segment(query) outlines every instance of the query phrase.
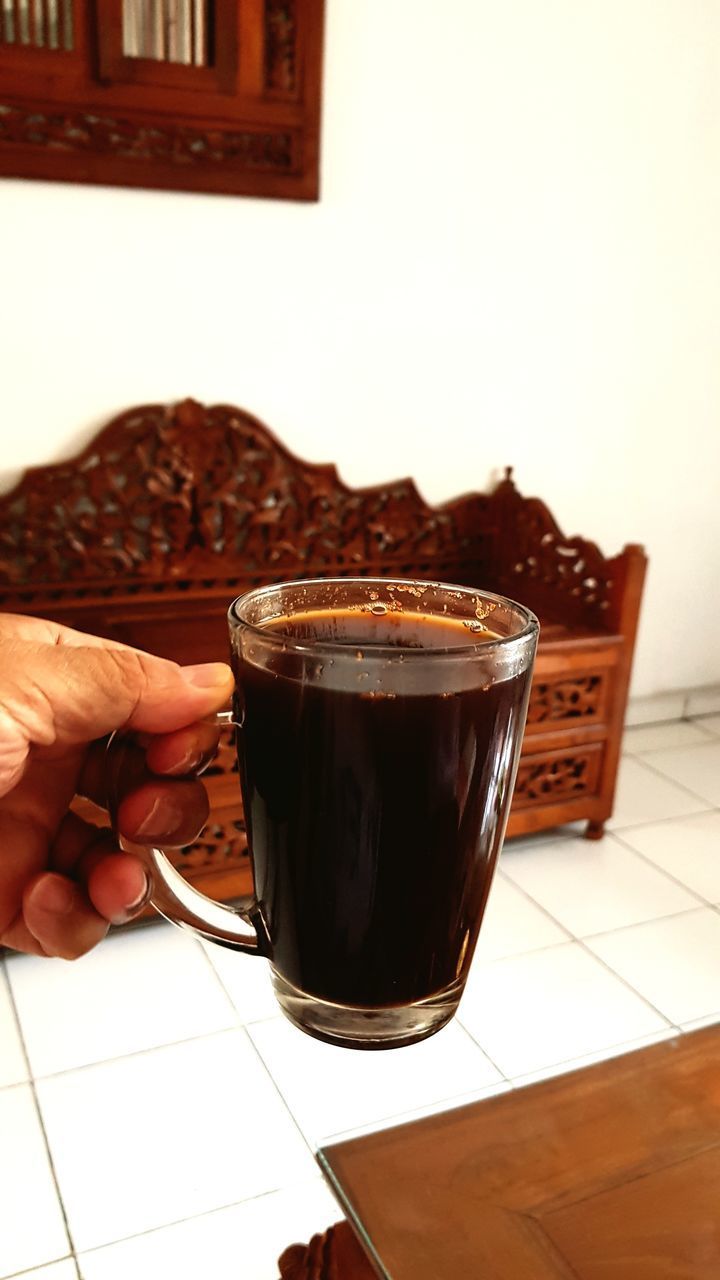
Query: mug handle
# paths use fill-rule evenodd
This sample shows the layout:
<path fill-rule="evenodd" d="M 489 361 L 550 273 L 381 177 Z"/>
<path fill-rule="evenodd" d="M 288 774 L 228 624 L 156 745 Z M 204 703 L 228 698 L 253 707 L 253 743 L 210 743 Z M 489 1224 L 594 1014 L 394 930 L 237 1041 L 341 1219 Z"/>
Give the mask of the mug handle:
<path fill-rule="evenodd" d="M 174 867 L 164 851 L 156 847 L 137 844 L 119 834 L 117 823 L 119 800 L 118 787 L 123 759 L 132 739 L 132 734 L 118 730 L 109 737 L 106 755 L 107 806 L 113 829 L 120 848 L 139 857 L 144 864 L 151 882 L 150 902 L 167 920 L 199 937 L 237 951 L 266 956 L 270 956 L 270 944 L 258 902 L 253 898 L 247 906 L 235 908 L 214 901 L 191 886 Z M 221 711 L 206 721 L 215 727 L 224 728 L 236 725 L 232 711 Z"/>

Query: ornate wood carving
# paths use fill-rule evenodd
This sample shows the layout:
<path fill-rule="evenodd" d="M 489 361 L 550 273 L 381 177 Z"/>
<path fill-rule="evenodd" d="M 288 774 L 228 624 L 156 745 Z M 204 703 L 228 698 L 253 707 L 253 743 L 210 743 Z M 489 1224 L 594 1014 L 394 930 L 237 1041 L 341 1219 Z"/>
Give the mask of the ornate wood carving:
<path fill-rule="evenodd" d="M 603 614 L 610 609 L 613 581 L 611 565 L 595 544 L 577 536 L 570 538 L 563 534 L 546 505 L 539 499 L 521 497 L 512 481 L 512 470 L 510 466 L 495 495 L 497 506 L 501 510 L 502 544 L 501 556 L 503 588 L 511 596 L 523 593 L 523 600 L 531 594 L 542 614 L 542 601 L 552 601 L 556 612 L 559 603 L 565 620 L 592 617 L 602 624 Z"/>
<path fill-rule="evenodd" d="M 234 739 L 234 730 L 223 729 L 218 751 L 210 766 L 205 770 L 203 777 L 207 779 L 238 774 L 238 767 Z"/>
<path fill-rule="evenodd" d="M 340 481 L 334 467 L 309 465 L 292 456 L 260 422 L 238 409 L 185 402 L 175 407 L 153 406 L 129 412 L 114 421 L 77 459 L 29 474 L 12 494 L 0 500 L 0 584 L 26 588 L 41 583 L 102 582 L 105 592 L 152 582 L 154 592 L 193 586 L 329 572 L 369 572 L 373 567 L 405 565 L 414 573 L 418 564 L 454 564 L 460 556 L 476 564 L 489 536 L 468 526 L 469 507 L 478 513 L 488 499 L 477 498 L 435 509 L 425 504 L 410 480 L 364 490 L 351 490 Z"/>
<path fill-rule="evenodd" d="M 295 0 L 265 0 L 265 88 L 291 94 L 296 89 L 297 51 L 296 12 Z"/>
<path fill-rule="evenodd" d="M 533 681 L 527 723 L 531 725 L 555 721 L 596 719 L 601 713 L 604 703 L 606 676 L 599 674 L 588 674 L 551 681 Z"/>
<path fill-rule="evenodd" d="M 572 752 L 554 752 L 539 758 L 534 756 L 521 760 L 516 781 L 513 804 L 518 807 L 573 799 L 593 792 L 597 786 L 602 750 L 601 745 L 595 744 L 585 749 L 577 749 Z"/>
<path fill-rule="evenodd" d="M 597 826 L 610 814 L 630 663 L 645 562 L 641 549 L 631 547 L 611 562 L 583 538 L 566 539 L 542 502 L 519 495 L 509 475 L 492 494 L 470 494 L 435 508 L 424 502 L 410 479 L 354 490 L 341 481 L 334 466 L 310 464 L 292 455 L 260 421 L 230 405 L 203 406 L 189 399 L 173 406 L 153 405 L 134 408 L 114 419 L 76 458 L 28 472 L 14 490 L 0 497 L 0 608 L 31 612 L 192 663 L 225 656 L 227 649 L 225 610 L 231 597 L 259 582 L 316 575 L 371 574 L 443 579 L 504 591 L 536 608 L 547 627 L 540 640 L 540 660 L 508 833 L 512 835 L 564 820 L 584 815 Z M 235 897 L 248 892 L 249 872 L 232 740 L 228 734 L 206 776 L 215 808 L 213 823 L 198 844 L 175 859 L 192 879 L 238 868 Z"/>
<path fill-rule="evenodd" d="M 226 869 L 230 863 L 245 867 L 249 861 L 244 821 L 238 799 L 238 805 L 229 816 L 219 815 L 212 815 L 204 831 L 195 843 L 178 851 L 172 858 L 174 865 L 185 874 L 207 870 L 219 870 Z"/>
<path fill-rule="evenodd" d="M 203 130 L 178 125 L 159 119 L 151 123 L 120 117 L 68 110 L 45 111 L 18 107 L 3 102 L 0 106 L 0 142 L 4 144 L 50 148 L 57 152 L 71 151 L 113 156 L 127 160 L 161 161 L 182 166 L 212 165 L 231 166 L 241 169 L 286 171 L 292 168 L 297 144 L 293 135 L 285 131 L 276 133 L 215 129 Z"/>

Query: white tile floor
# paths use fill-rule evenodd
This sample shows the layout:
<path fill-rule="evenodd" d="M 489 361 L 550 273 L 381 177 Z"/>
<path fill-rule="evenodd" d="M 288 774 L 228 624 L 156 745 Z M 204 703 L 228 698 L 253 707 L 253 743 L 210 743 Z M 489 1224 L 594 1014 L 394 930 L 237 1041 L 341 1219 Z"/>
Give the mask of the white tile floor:
<path fill-rule="evenodd" d="M 340 1214 L 312 1159 L 315 1145 L 331 1137 L 366 1131 L 521 1085 L 720 1019 L 720 716 L 628 729 L 616 813 L 603 842 L 584 842 L 573 829 L 507 844 L 458 1020 L 437 1037 L 396 1054 L 364 1055 L 316 1044 L 278 1017 L 263 962 L 201 944 L 162 925 L 113 938 L 77 965 L 15 957 L 0 962 L 0 1280 L 119 1280 L 127 1275 L 193 1280 L 201 1273 L 243 1276 L 243 1280 L 277 1280 L 276 1257 L 289 1242 L 308 1238 Z"/>

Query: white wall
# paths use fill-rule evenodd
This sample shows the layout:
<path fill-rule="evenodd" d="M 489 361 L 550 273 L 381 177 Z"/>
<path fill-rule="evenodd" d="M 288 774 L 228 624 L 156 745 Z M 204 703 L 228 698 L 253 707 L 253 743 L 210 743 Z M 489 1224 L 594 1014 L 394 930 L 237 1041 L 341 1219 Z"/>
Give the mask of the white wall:
<path fill-rule="evenodd" d="M 486 484 L 493 470 L 512 461 L 521 489 L 544 496 L 567 531 L 593 537 L 611 554 L 625 541 L 645 541 L 652 559 L 634 683 L 635 694 L 720 681 L 720 512 L 720 251 L 720 4 L 709 0 L 328 0 L 322 202 L 316 205 L 15 182 L 0 183 L 0 405 L 5 473 L 69 454 L 113 413 L 138 402 L 193 396 L 238 402 L 265 419 L 293 449 L 313 460 L 336 460 L 348 482 L 359 484 L 410 472 L 433 501 Z"/>

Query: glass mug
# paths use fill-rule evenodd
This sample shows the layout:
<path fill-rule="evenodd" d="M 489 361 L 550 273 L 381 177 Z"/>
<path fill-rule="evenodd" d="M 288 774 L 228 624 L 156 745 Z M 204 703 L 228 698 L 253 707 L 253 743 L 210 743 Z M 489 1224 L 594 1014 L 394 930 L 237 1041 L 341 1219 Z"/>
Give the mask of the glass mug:
<path fill-rule="evenodd" d="M 170 921 L 220 945 L 268 958 L 277 1003 L 295 1025 L 317 1038 L 347 1047 L 379 1050 L 414 1043 L 438 1031 L 455 1013 L 464 989 L 506 824 L 523 733 L 538 632 L 537 618 L 520 604 L 476 589 L 417 581 L 342 578 L 295 581 L 254 590 L 232 602 L 228 614 L 235 687 L 234 710 L 217 715 L 218 725 L 236 724 L 238 761 L 256 896 L 238 908 L 213 902 L 186 883 L 161 850 L 120 842 L 143 857 L 152 878 L 151 902 Z M 128 739 L 120 733 L 109 743 L 110 762 L 118 763 Z M 110 807 L 114 822 L 118 797 L 111 795 Z"/>

